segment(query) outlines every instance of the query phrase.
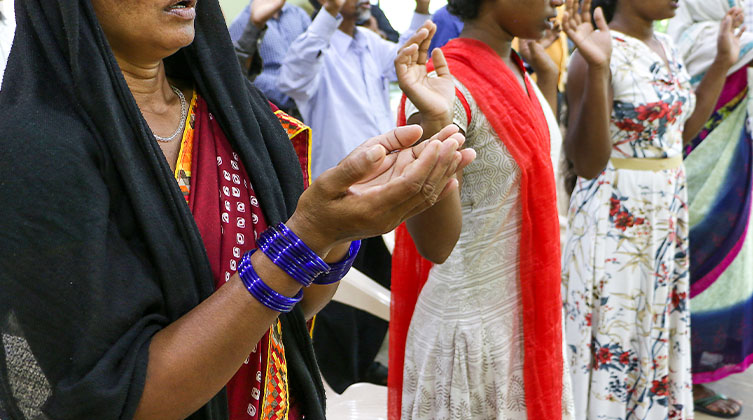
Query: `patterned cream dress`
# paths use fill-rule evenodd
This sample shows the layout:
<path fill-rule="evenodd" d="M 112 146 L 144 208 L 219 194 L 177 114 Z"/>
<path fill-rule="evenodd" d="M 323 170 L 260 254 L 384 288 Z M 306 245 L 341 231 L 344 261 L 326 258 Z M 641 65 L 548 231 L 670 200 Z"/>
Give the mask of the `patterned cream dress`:
<path fill-rule="evenodd" d="M 610 162 L 605 171 L 592 181 L 579 178 L 570 202 L 567 239 L 563 254 L 563 297 L 565 301 L 566 333 L 575 398 L 576 418 L 596 420 L 693 419 L 693 411 L 690 368 L 688 246 L 688 211 L 686 203 L 686 178 L 683 166 L 657 171 L 617 169 Z M 640 40 L 612 31 L 611 75 L 614 98 L 610 130 L 613 158 L 668 158 L 682 156 L 682 132 L 685 121 L 694 109 L 695 99 L 690 86 L 690 78 L 669 38 L 657 33 L 670 65 Z"/>
<path fill-rule="evenodd" d="M 461 197 L 463 223 L 459 240 L 446 262 L 433 267 L 417 301 L 406 341 L 401 420 L 493 420 L 527 419 L 523 374 L 524 354 L 523 322 L 518 260 L 521 223 L 520 169 L 474 101 L 468 90 L 456 79 L 456 85 L 468 102 L 471 113 L 470 123 L 460 101 L 456 99 L 454 123 L 466 132 L 466 146 L 476 150 L 477 158 L 464 169 Z M 551 110 L 545 105 L 545 113 L 550 124 L 554 154 L 558 157 L 562 138 Z M 566 384 L 563 406 L 566 413 L 572 412 L 572 394 Z M 406 118 L 417 111 L 409 101 L 406 105 Z M 535 87 L 541 104 L 547 103 Z"/>

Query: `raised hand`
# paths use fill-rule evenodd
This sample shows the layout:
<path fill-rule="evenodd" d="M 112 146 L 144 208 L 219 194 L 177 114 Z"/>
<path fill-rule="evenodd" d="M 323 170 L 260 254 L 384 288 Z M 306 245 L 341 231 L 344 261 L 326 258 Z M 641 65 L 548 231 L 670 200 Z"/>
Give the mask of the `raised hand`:
<path fill-rule="evenodd" d="M 440 49 L 434 49 L 432 57 L 437 77 L 429 77 L 426 70 L 429 46 L 437 26 L 431 22 L 426 22 L 406 43 L 399 52 L 395 62 L 396 72 L 400 88 L 418 109 L 424 122 L 436 122 L 442 127 L 452 122 L 453 105 L 455 96 L 455 86 L 443 53 Z"/>
<path fill-rule="evenodd" d="M 744 13 L 741 8 L 736 7 L 730 9 L 720 24 L 720 29 L 717 41 L 717 51 L 716 60 L 728 68 L 735 64 L 738 59 L 741 49 L 741 37 L 746 28 L 743 24 L 744 18 Z"/>
<path fill-rule="evenodd" d="M 318 0 L 322 7 L 333 16 L 337 16 L 347 0 Z"/>
<path fill-rule="evenodd" d="M 559 68 L 546 51 L 545 48 L 546 43 L 545 39 L 539 40 L 522 40 L 521 38 L 519 45 L 519 52 L 524 60 L 531 66 L 536 74 L 550 74 L 556 77 L 559 73 Z"/>
<path fill-rule="evenodd" d="M 549 48 L 554 42 L 558 40 L 562 31 L 562 25 L 558 22 L 554 22 L 552 27 L 545 30 L 544 36 L 536 41 L 545 49 Z"/>
<path fill-rule="evenodd" d="M 268 20 L 277 14 L 285 4 L 286 0 L 253 0 L 250 7 L 250 22 L 259 28 L 263 28 Z"/>
<path fill-rule="evenodd" d="M 593 16 L 594 20 L 599 31 L 596 31 L 591 22 L 591 15 L 590 10 L 591 4 L 591 0 L 584 0 L 579 11 L 578 0 L 567 0 L 566 5 L 566 9 L 563 15 L 563 27 L 566 33 L 576 46 L 578 50 L 585 60 L 591 66 L 608 66 L 610 61 L 612 48 L 610 31 L 601 8 L 596 9 Z"/>
<path fill-rule="evenodd" d="M 475 158 L 475 152 L 471 149 L 459 150 L 465 140 L 455 126 L 448 126 L 430 139 L 410 148 L 421 136 L 423 132 L 419 126 L 405 126 L 369 140 L 355 150 L 335 167 L 323 173 L 302 195 L 293 218 L 296 226 L 305 228 L 306 243 L 314 249 L 326 248 L 325 244 L 339 243 L 355 239 L 375 236 L 391 230 L 408 218 L 425 210 L 458 187 L 458 182 L 453 176 Z"/>

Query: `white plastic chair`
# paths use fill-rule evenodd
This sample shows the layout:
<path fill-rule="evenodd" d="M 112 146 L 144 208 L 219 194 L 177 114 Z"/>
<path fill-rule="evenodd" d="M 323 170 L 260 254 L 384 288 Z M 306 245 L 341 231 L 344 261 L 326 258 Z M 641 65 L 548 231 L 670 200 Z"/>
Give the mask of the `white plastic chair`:
<path fill-rule="evenodd" d="M 347 388 L 343 394 L 336 394 L 325 382 L 325 388 L 327 396 L 327 419 L 332 420 L 387 420 L 387 387 L 366 383 L 360 383 L 354 384 Z M 390 291 L 353 267 L 341 281 L 333 300 L 363 310 L 384 320 L 390 321 Z M 383 236 L 388 249 L 392 253 L 394 246 L 394 234 L 391 233 Z"/>

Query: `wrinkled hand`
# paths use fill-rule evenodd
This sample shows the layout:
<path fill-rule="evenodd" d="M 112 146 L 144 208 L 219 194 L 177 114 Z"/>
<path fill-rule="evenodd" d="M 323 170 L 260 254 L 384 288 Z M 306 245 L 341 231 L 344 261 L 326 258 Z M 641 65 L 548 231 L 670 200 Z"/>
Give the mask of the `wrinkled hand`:
<path fill-rule="evenodd" d="M 741 49 L 741 37 L 746 28 L 743 24 L 744 16 L 742 9 L 735 7 L 729 10 L 720 25 L 720 29 L 717 41 L 717 51 L 716 60 L 728 68 L 735 64 L 738 59 Z"/>
<path fill-rule="evenodd" d="M 280 11 L 287 0 L 255 0 L 251 3 L 250 10 L 250 22 L 259 28 L 263 28 L 266 24 L 267 21 Z"/>
<path fill-rule="evenodd" d="M 429 21 L 424 24 L 407 42 L 399 52 L 395 62 L 396 72 L 400 88 L 418 109 L 424 121 L 437 121 L 448 125 L 452 120 L 453 105 L 455 96 L 455 86 L 443 53 L 440 49 L 434 49 L 432 57 L 437 77 L 429 77 L 426 68 L 429 46 L 436 29 L 436 25 Z"/>
<path fill-rule="evenodd" d="M 563 27 L 566 33 L 576 46 L 585 60 L 590 66 L 601 67 L 608 67 L 611 58 L 612 44 L 609 28 L 601 8 L 595 10 L 593 18 L 599 31 L 596 31 L 592 24 L 590 10 L 591 4 L 591 0 L 584 0 L 579 11 L 578 0 L 567 0 L 566 9 L 563 15 Z"/>
<path fill-rule="evenodd" d="M 338 243 L 379 235 L 390 231 L 407 219 L 427 209 L 458 187 L 458 182 L 454 176 L 476 157 L 472 149 L 459 150 L 465 140 L 455 126 L 448 126 L 430 139 L 410 148 L 422 135 L 420 126 L 406 126 L 373 138 L 361 145 L 335 167 L 323 173 L 301 196 L 297 209 L 288 224 L 314 251 L 321 252 Z"/>

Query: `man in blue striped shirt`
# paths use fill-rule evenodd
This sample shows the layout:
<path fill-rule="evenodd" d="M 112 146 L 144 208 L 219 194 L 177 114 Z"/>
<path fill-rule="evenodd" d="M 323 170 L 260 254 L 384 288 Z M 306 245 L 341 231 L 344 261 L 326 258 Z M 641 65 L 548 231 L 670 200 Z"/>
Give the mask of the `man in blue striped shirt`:
<path fill-rule="evenodd" d="M 253 82 L 264 95 L 280 109 L 292 115 L 299 115 L 294 102 L 291 98 L 280 92 L 277 86 L 277 80 L 283 60 L 293 41 L 307 30 L 311 22 L 310 18 L 303 9 L 287 3 L 283 0 L 252 0 L 231 24 L 229 30 L 232 40 L 236 43 L 236 47 L 259 41 L 258 51 L 263 62 L 262 71 Z M 257 13 L 252 13 L 252 9 L 261 9 L 254 7 L 254 2 L 264 2 L 264 9 L 271 9 L 272 15 L 268 16 L 267 10 L 262 10 Z"/>

